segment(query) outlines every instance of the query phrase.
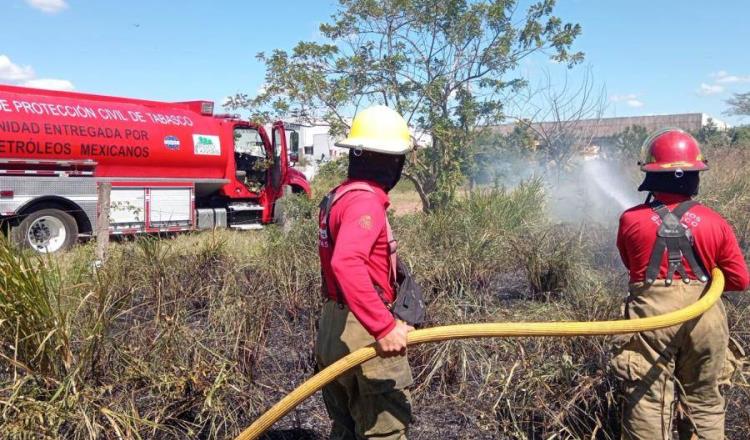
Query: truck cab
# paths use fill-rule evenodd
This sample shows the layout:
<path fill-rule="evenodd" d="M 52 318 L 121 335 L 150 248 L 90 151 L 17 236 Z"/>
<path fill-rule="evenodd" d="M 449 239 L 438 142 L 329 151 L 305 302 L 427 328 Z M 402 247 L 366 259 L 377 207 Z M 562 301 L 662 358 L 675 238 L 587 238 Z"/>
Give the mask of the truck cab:
<path fill-rule="evenodd" d="M 234 176 L 221 190 L 221 194 L 229 200 L 229 222 L 238 225 L 253 225 L 259 223 L 267 223 L 279 218 L 279 213 L 276 208 L 276 202 L 287 193 L 310 193 L 310 186 L 303 174 L 290 166 L 286 135 L 283 122 L 278 121 L 271 125 L 269 134 L 265 127 L 261 125 L 234 118 L 227 122 L 232 124 L 233 158 L 228 163 L 227 176 Z"/>

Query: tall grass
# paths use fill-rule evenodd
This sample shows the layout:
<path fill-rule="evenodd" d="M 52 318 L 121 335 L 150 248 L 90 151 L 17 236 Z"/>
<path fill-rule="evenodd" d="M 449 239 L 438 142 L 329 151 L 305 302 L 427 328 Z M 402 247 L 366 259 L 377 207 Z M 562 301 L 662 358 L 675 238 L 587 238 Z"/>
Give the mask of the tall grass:
<path fill-rule="evenodd" d="M 725 150 L 710 162 L 711 169 L 703 174 L 699 199 L 710 206 L 716 207 L 729 221 L 734 228 L 738 239 L 746 254 L 750 251 L 750 173 L 747 168 L 750 164 L 750 155 L 745 151 L 739 151 Z"/>
<path fill-rule="evenodd" d="M 20 369 L 27 372 L 36 372 L 49 377 L 61 377 L 70 369 L 72 359 L 69 335 L 70 330 L 69 314 L 65 307 L 62 289 L 53 287 L 59 275 L 39 258 L 33 258 L 26 254 L 16 254 L 4 239 L 0 239 L 0 335 L 4 344 L 3 359 L 12 365 L 15 373 Z"/>
<path fill-rule="evenodd" d="M 146 237 L 113 245 L 105 267 L 93 270 L 93 245 L 80 246 L 61 256 L 40 259 L 0 246 L 0 417 L 1 438 L 130 439 L 231 438 L 269 406 L 314 372 L 312 352 L 317 316 L 321 304 L 317 255 L 317 200 L 341 178 L 341 166 L 331 165 L 315 183 L 316 198 L 292 197 L 287 204 L 290 226 L 249 233 L 219 230 L 160 239 Z M 448 208 L 427 215 L 418 213 L 392 218 L 402 255 L 426 290 L 429 325 L 469 322 L 612 319 L 617 316 L 627 280 L 613 245 L 615 225 L 558 225 L 547 219 L 544 186 L 535 180 L 513 189 L 474 190 Z M 414 347 L 409 353 L 417 380 L 414 388 L 416 419 L 410 438 L 519 438 L 618 438 L 616 383 L 608 369 L 609 343 L 608 338 L 522 338 L 455 342 Z M 704 199 L 738 224 L 738 236 L 748 238 L 742 227 L 750 216 L 742 193 L 750 178 L 745 173 L 728 171 L 705 181 Z M 318 395 L 284 418 L 271 438 L 313 438 L 330 428 Z M 750 391 L 747 368 L 737 376 L 728 397 L 728 437 L 734 440 L 750 437 Z M 733 335 L 748 349 L 750 342 L 750 301 L 741 297 L 727 303 Z"/>

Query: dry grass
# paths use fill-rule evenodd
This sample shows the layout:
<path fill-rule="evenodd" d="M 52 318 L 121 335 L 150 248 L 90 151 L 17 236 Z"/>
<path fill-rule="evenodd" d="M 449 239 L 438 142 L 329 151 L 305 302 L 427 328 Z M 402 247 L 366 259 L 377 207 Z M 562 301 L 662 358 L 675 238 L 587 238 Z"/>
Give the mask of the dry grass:
<path fill-rule="evenodd" d="M 294 223 L 286 232 L 273 227 L 254 233 L 215 231 L 160 240 L 145 238 L 113 245 L 108 263 L 98 271 L 92 269 L 93 245 L 85 245 L 52 260 L 21 256 L 0 245 L 0 428 L 3 438 L 130 439 L 228 438 L 238 433 L 264 409 L 313 373 L 312 347 L 320 301 L 316 243 L 315 200 L 295 199 L 288 204 Z M 555 225 L 544 218 L 544 189 L 539 182 L 529 182 L 511 191 L 496 190 L 469 194 L 448 210 L 427 215 L 402 211 L 393 221 L 405 257 L 427 290 L 430 325 L 465 322 L 614 319 L 626 281 L 613 245 L 614 225 Z M 609 343 L 608 338 L 524 338 L 455 342 L 418 347 L 410 352 L 415 375 L 416 422 L 410 439 L 457 439 L 618 438 L 616 384 L 608 369 Z M 738 235 L 748 249 L 748 173 L 726 171 L 705 182 L 705 198 L 739 225 Z M 315 438 L 330 427 L 320 399 L 317 395 L 281 421 L 270 438 Z M 744 369 L 728 394 L 728 438 L 750 439 L 750 371 Z M 728 304 L 733 335 L 750 349 L 750 299 L 737 295 Z M 339 179 L 341 170 L 331 168 L 315 183 L 318 196 Z M 415 196 L 396 191 L 394 200 L 409 200 Z"/>
<path fill-rule="evenodd" d="M 422 203 L 420 197 L 416 192 L 412 191 L 406 192 L 396 192 L 390 195 L 390 199 L 391 203 L 390 208 L 394 213 L 394 215 L 399 216 L 418 213 L 422 211 Z"/>

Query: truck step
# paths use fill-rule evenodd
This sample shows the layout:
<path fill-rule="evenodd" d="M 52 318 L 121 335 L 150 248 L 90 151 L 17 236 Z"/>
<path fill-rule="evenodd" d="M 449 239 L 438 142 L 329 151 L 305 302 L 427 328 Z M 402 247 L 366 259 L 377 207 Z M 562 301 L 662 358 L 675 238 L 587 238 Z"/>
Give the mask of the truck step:
<path fill-rule="evenodd" d="M 263 206 L 254 204 L 233 204 L 235 205 L 230 205 L 227 207 L 229 211 L 262 211 L 264 210 Z"/>
<path fill-rule="evenodd" d="M 240 230 L 258 230 L 263 229 L 263 225 L 259 224 L 242 224 L 238 225 L 231 225 L 230 228 Z"/>

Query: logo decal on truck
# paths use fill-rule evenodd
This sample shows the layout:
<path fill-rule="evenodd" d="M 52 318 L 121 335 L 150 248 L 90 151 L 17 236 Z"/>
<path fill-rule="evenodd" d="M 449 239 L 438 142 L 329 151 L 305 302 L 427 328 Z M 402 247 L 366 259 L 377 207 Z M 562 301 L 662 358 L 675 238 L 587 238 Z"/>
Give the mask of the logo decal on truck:
<path fill-rule="evenodd" d="M 195 155 L 221 155 L 220 140 L 218 136 L 210 135 L 194 134 L 193 136 L 194 150 Z"/>
<path fill-rule="evenodd" d="M 175 136 L 173 136 L 169 135 L 171 136 L 166 136 L 164 139 L 164 144 L 166 148 L 170 150 L 175 151 L 179 150 L 180 146 L 180 139 Z"/>

